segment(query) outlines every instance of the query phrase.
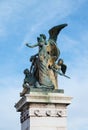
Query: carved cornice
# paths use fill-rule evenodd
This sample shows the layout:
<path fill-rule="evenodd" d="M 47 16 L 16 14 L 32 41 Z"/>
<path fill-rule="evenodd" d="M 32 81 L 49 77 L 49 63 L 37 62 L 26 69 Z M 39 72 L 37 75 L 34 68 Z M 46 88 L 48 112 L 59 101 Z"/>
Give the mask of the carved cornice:
<path fill-rule="evenodd" d="M 24 106 L 27 104 L 29 104 L 30 106 L 31 103 L 34 104 L 32 103 L 37 104 L 42 104 L 40 103 L 45 104 L 62 104 L 66 106 L 70 104 L 71 102 L 72 97 L 64 96 L 64 94 L 54 93 L 48 93 L 34 92 L 30 92 L 30 94 L 25 94 L 25 96 L 21 98 L 18 102 L 18 103 L 15 104 L 15 106 L 18 112 L 19 110 L 21 112 L 22 111 Z"/>

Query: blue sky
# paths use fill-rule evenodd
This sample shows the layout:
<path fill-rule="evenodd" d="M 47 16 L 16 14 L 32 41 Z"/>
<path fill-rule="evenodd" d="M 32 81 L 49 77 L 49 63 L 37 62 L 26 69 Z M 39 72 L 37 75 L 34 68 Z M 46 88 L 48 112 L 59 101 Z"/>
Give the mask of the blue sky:
<path fill-rule="evenodd" d="M 59 24 L 66 23 L 69 25 L 66 28 L 62 30 L 58 38 L 57 42 L 60 49 L 61 53 L 60 57 L 64 59 L 64 62 L 68 65 L 67 73 L 71 78 L 70 80 L 59 76 L 58 80 L 59 88 L 65 90 L 65 95 L 73 97 L 72 104 L 68 108 L 68 130 L 74 129 L 75 130 L 88 130 L 88 105 L 87 101 L 88 97 L 88 85 L 87 87 L 88 79 L 88 0 L 42 0 L 44 1 L 38 0 L 0 0 L 0 100 L 1 98 L 0 105 L 1 103 L 0 110 L 0 130 L 20 130 L 20 123 L 19 118 L 20 114 L 15 111 L 14 104 L 20 99 L 19 94 L 22 90 L 22 85 L 24 77 L 23 70 L 30 67 L 29 57 L 37 52 L 37 48 L 35 49 L 28 49 L 25 45 L 26 42 L 34 43 L 36 42 L 36 38 L 40 33 L 44 33 L 48 40 L 49 35 L 48 34 L 48 30 L 52 27 Z"/>

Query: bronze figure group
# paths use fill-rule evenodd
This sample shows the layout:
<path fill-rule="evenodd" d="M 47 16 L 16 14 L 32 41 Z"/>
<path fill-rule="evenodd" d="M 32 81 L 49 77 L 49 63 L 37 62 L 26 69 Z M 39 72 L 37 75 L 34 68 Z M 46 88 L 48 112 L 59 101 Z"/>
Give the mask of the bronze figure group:
<path fill-rule="evenodd" d="M 56 26 L 50 29 L 49 32 L 49 38 L 50 39 L 46 40 L 46 36 L 44 34 L 40 34 L 39 38 L 38 36 L 37 39 L 37 43 L 33 45 L 26 43 L 26 46 L 30 48 L 38 47 L 39 48 L 38 53 L 32 56 L 31 56 L 30 60 L 31 64 L 30 69 L 25 69 L 24 71 L 25 77 L 23 85 L 23 93 L 22 91 L 21 96 L 25 93 L 26 93 L 29 88 L 30 90 L 30 87 L 37 88 L 55 89 L 58 89 L 58 85 L 57 76 L 58 74 L 66 77 L 69 78 L 69 77 L 65 75 L 66 70 L 67 66 L 65 65 L 63 60 L 60 57 L 60 51 L 57 45 L 57 37 L 59 33 L 63 28 L 67 26 L 67 24 L 63 24 Z"/>

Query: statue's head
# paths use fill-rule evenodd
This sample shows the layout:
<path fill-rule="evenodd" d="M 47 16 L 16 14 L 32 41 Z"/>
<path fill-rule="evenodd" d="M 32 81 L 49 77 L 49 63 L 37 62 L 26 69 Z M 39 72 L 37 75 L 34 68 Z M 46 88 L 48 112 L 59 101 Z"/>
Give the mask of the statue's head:
<path fill-rule="evenodd" d="M 40 34 L 40 37 L 44 39 L 45 41 L 46 39 L 46 38 L 45 34 Z"/>
<path fill-rule="evenodd" d="M 47 41 L 46 40 L 46 36 L 44 34 L 40 34 L 40 37 L 37 37 L 37 40 L 39 43 Z"/>
<path fill-rule="evenodd" d="M 29 74 L 29 70 L 27 69 L 25 69 L 24 72 L 25 76 L 27 74 Z"/>
<path fill-rule="evenodd" d="M 60 66 L 64 63 L 63 59 L 59 59 L 58 61 L 58 65 L 60 65 Z"/>

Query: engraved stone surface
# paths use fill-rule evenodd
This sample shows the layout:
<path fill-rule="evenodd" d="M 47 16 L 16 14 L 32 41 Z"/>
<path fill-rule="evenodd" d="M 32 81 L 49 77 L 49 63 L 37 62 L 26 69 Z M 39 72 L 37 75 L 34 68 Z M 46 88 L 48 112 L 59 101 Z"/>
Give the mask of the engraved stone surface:
<path fill-rule="evenodd" d="M 51 92 L 47 91 L 48 92 L 40 91 L 42 92 L 33 90 L 28 94 L 24 94 L 26 95 L 20 99 L 15 105 L 17 111 L 20 112 L 21 112 L 20 118 L 21 126 L 21 130 L 26 130 L 24 129 L 33 130 L 41 130 L 39 129 L 46 130 L 66 130 L 67 126 L 67 107 L 71 102 L 72 97 L 65 96 L 64 93 L 55 92 Z"/>

